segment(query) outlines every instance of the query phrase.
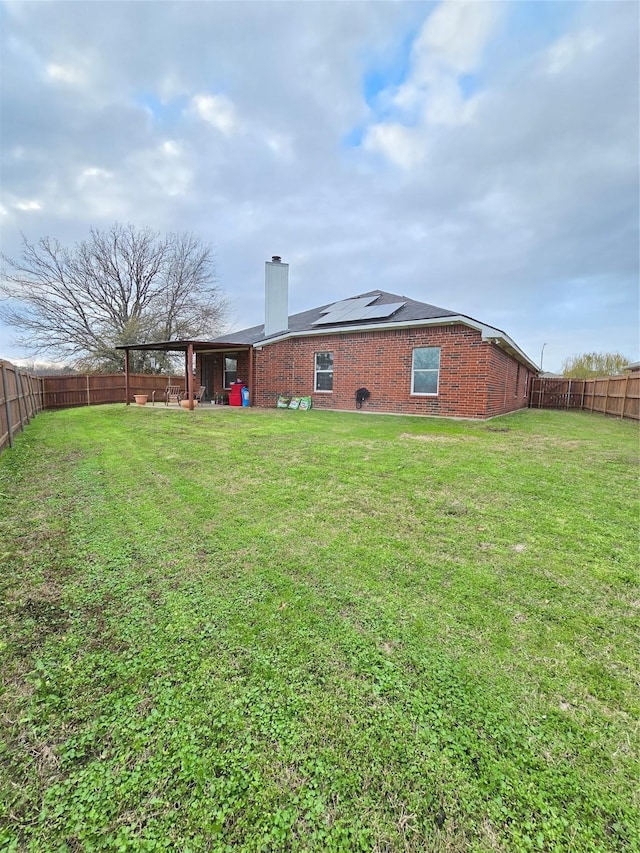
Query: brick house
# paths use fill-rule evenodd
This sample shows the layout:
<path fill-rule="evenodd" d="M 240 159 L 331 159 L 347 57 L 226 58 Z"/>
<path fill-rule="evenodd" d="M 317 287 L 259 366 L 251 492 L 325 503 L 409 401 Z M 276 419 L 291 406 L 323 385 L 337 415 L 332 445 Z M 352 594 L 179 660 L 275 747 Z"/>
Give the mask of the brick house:
<path fill-rule="evenodd" d="M 402 414 L 486 418 L 527 407 L 529 379 L 537 375 L 539 369 L 504 332 L 465 315 L 377 289 L 294 315 L 288 316 L 288 266 L 275 256 L 265 267 L 265 323 L 210 342 L 195 343 L 196 382 L 206 386 L 210 397 L 224 393 L 237 378 L 249 386 L 251 405 L 274 408 L 279 395 L 311 396 L 315 409 L 355 410 L 357 389 L 365 388 L 371 393 L 362 408 L 371 411 Z"/>

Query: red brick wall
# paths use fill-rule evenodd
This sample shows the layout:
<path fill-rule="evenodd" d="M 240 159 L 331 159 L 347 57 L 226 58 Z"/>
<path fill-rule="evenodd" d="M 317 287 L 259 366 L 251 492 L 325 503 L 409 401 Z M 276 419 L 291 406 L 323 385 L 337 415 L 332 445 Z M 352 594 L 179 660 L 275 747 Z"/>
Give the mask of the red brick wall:
<path fill-rule="evenodd" d="M 491 354 L 488 378 L 487 413 L 488 417 L 513 411 L 527 406 L 527 392 L 530 375 L 528 370 L 524 365 L 520 364 L 508 354 L 495 345 L 491 345 Z"/>
<path fill-rule="evenodd" d="M 255 376 L 252 405 L 274 407 L 279 394 L 298 396 L 312 395 L 314 407 L 330 409 L 355 409 L 355 390 L 364 385 L 372 395 L 364 405 L 365 409 L 382 412 L 482 418 L 527 406 L 524 390 L 527 369 L 521 364 L 518 379 L 519 391 L 515 393 L 517 362 L 493 344 L 482 341 L 480 332 L 462 325 L 327 335 L 310 338 L 295 338 L 269 345 L 255 352 Z M 425 346 L 441 346 L 440 378 L 438 396 L 411 396 L 412 349 Z M 314 353 L 321 351 L 332 351 L 334 355 L 334 380 L 332 393 L 314 392 Z"/>

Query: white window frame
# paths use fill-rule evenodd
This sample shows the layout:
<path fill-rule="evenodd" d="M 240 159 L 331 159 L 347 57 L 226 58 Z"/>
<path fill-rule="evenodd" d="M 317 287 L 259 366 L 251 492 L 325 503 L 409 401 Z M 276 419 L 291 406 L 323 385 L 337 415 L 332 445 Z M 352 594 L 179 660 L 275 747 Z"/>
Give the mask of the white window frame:
<path fill-rule="evenodd" d="M 333 393 L 334 361 L 333 351 L 321 351 L 314 354 L 314 393 L 324 393 L 328 394 Z M 317 387 L 318 383 L 318 374 L 331 374 L 331 389 L 320 389 Z M 326 355 L 331 355 L 331 369 L 324 369 L 318 368 L 318 356 L 323 356 Z"/>
<path fill-rule="evenodd" d="M 438 396 L 439 390 L 439 380 L 441 356 L 441 347 L 437 346 L 428 347 L 415 347 L 412 352 L 411 392 L 411 396 L 428 396 L 433 397 Z M 416 369 L 414 365 L 415 361 L 415 354 L 417 350 L 433 349 L 438 351 L 438 368 L 420 368 Z M 415 391 L 415 381 L 416 373 L 436 373 L 436 392 L 425 392 Z"/>
<path fill-rule="evenodd" d="M 231 383 L 227 384 L 227 373 L 231 373 L 234 371 L 227 371 L 226 366 L 226 362 L 227 358 L 235 360 L 236 365 L 235 372 L 235 377 L 237 380 L 238 372 L 238 360 L 237 353 L 229 352 L 223 353 L 222 364 L 223 378 L 222 376 L 223 389 L 228 391 L 231 387 Z"/>

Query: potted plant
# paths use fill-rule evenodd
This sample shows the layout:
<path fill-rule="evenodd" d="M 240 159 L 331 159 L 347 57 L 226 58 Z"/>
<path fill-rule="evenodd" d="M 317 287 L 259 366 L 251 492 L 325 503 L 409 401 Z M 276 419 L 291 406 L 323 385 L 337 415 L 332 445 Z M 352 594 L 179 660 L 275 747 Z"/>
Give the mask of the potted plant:
<path fill-rule="evenodd" d="M 148 395 L 146 394 L 137 394 L 133 396 L 136 403 L 136 404 L 140 405 L 144 405 L 147 403 L 148 399 Z"/>
<path fill-rule="evenodd" d="M 185 409 L 189 409 L 189 400 L 187 399 L 183 399 L 181 400 L 180 401 L 180 405 Z M 198 405 L 198 401 L 195 399 L 193 399 L 193 408 L 196 408 Z"/>

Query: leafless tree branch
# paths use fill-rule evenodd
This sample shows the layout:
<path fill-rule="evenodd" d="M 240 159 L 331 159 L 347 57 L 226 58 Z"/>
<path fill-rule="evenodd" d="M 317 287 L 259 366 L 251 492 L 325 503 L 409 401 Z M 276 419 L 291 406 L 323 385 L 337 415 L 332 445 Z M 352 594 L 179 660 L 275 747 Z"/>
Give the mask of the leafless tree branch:
<path fill-rule="evenodd" d="M 16 260 L 2 256 L 5 267 L 0 284 L 0 317 L 16 330 L 19 344 L 33 354 L 45 354 L 74 360 L 85 368 L 113 370 L 123 365 L 123 355 L 114 348 L 119 344 L 214 336 L 220 332 L 226 316 L 227 303 L 217 281 L 212 249 L 190 233 L 170 233 L 163 236 L 149 229 L 116 223 L 105 231 L 92 228 L 89 239 L 67 248 L 53 238 L 44 237 L 32 244 L 23 236 L 22 257 Z M 135 369 L 146 369 L 150 353 L 132 353 Z"/>

